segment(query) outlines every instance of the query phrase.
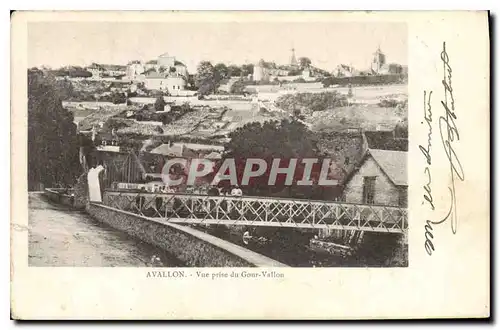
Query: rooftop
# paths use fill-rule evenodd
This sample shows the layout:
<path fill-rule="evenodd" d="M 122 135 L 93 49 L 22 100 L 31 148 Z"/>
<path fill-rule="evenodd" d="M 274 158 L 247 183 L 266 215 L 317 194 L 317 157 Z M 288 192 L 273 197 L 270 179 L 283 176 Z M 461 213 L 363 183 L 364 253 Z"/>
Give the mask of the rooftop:
<path fill-rule="evenodd" d="M 375 149 L 368 149 L 368 154 L 370 154 L 384 172 L 395 185 L 400 186 L 408 186 L 407 167 L 407 163 L 408 153 L 404 151 L 385 150 Z"/>
<path fill-rule="evenodd" d="M 195 152 L 181 144 L 174 144 L 170 145 L 168 143 L 160 145 L 152 150 L 151 151 L 152 154 L 159 154 L 167 156 L 186 157 L 197 157 L 197 154 Z"/>

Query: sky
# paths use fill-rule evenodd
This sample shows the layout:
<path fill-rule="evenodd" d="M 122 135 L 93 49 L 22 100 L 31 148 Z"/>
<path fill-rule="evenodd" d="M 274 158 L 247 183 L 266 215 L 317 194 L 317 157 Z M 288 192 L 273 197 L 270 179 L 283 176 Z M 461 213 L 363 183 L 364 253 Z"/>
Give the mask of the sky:
<path fill-rule="evenodd" d="M 220 62 L 231 64 L 255 63 L 260 59 L 274 61 L 278 64 L 289 64 L 291 55 L 291 49 L 295 48 L 296 58 L 303 56 L 310 58 L 314 66 L 331 71 L 339 64 L 349 64 L 358 69 L 368 69 L 373 55 L 378 46 L 386 54 L 388 62 L 407 65 L 407 28 L 405 23 L 365 22 L 361 23 L 341 22 L 300 22 L 294 23 L 272 22 L 226 22 L 208 23 L 178 22 L 174 23 L 114 22 L 35 22 L 28 25 L 28 67 L 45 65 L 54 68 L 69 65 L 85 66 L 94 62 L 104 64 L 125 64 L 132 60 L 152 60 L 164 53 L 168 53 L 187 65 L 189 71 L 194 72 L 198 63 L 203 60 L 209 60 L 214 64 Z"/>

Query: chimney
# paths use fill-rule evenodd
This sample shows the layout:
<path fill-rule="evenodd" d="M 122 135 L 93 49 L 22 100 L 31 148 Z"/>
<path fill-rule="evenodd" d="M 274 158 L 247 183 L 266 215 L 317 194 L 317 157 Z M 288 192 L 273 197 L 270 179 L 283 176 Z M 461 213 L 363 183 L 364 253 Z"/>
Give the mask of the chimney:
<path fill-rule="evenodd" d="M 369 149 L 369 147 L 368 142 L 366 137 L 365 132 L 362 128 L 361 130 L 362 140 L 362 148 L 363 152 Z"/>

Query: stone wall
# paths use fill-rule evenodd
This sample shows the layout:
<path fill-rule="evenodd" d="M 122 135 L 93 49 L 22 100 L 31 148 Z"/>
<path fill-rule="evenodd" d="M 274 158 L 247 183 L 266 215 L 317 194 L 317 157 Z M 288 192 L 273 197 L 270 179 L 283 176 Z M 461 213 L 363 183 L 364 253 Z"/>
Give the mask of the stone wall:
<path fill-rule="evenodd" d="M 382 171 L 371 156 L 369 156 L 359 169 L 346 184 L 344 191 L 345 201 L 349 203 L 363 203 L 363 192 L 364 176 L 372 176 L 376 177 L 375 185 L 374 204 L 382 205 L 399 206 L 399 190 Z"/>
<path fill-rule="evenodd" d="M 64 193 L 64 189 L 52 188 L 46 188 L 44 191 L 44 195 L 51 201 L 55 203 L 73 207 L 74 203 L 74 196 L 69 195 Z"/>
<path fill-rule="evenodd" d="M 285 265 L 244 248 L 189 227 L 168 223 L 164 223 L 159 220 L 143 217 L 138 215 L 99 204 L 89 203 L 86 211 L 94 218 L 128 234 L 167 251 L 187 266 L 198 267 L 287 267 Z"/>
<path fill-rule="evenodd" d="M 74 207 L 78 209 L 84 209 L 86 206 L 88 202 L 88 191 L 87 172 L 85 172 L 79 177 L 77 182 L 75 186 L 74 187 Z"/>

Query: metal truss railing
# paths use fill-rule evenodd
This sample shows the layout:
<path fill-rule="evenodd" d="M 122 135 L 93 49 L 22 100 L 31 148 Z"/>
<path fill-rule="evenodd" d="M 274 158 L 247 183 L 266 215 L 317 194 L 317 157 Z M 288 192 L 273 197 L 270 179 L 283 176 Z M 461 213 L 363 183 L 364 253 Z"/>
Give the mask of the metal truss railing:
<path fill-rule="evenodd" d="M 291 227 L 321 229 L 339 229 L 397 233 L 404 233 L 407 229 L 407 208 L 374 205 L 342 203 L 338 202 L 298 200 L 277 198 L 213 196 L 204 195 L 139 193 L 114 191 L 106 191 L 104 195 L 104 204 L 111 207 L 154 218 L 161 218 L 172 223 L 237 225 L 258 226 Z"/>

